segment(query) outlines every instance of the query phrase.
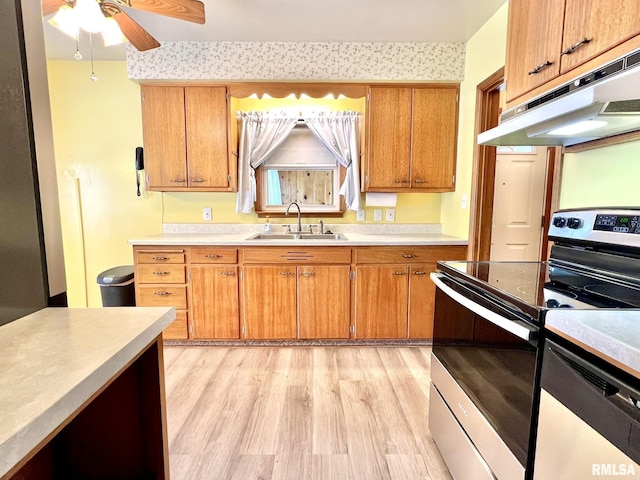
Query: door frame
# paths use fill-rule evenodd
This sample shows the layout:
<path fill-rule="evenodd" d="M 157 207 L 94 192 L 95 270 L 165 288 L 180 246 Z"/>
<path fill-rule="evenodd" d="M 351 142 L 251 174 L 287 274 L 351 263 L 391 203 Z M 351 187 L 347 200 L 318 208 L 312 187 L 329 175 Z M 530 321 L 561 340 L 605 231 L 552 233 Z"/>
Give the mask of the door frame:
<path fill-rule="evenodd" d="M 474 137 L 474 152 L 470 209 L 469 240 L 467 259 L 475 261 L 486 261 L 490 259 L 496 159 L 496 147 L 492 146 L 478 145 L 475 141 L 478 134 L 498 125 L 500 110 L 500 88 L 504 82 L 504 66 L 479 84 L 476 91 L 476 113 Z M 547 260 L 549 252 L 548 231 L 551 214 L 557 209 L 562 168 L 562 149 L 557 147 L 548 147 L 547 152 L 546 179 L 542 224 L 540 259 Z"/>

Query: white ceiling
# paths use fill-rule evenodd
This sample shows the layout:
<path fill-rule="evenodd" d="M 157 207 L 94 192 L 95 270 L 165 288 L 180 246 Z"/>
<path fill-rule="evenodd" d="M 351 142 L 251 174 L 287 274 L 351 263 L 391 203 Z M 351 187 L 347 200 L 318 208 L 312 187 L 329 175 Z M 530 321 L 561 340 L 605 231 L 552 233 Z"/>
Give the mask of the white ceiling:
<path fill-rule="evenodd" d="M 127 13 L 159 41 L 209 41 L 330 42 L 466 42 L 507 0 L 203 0 L 205 6 L 206 24 L 200 25 L 146 12 L 127 9 Z M 45 22 L 45 41 L 48 59 L 71 60 L 76 50 L 76 42 Z M 125 60 L 125 46 L 104 48 L 99 34 L 94 39 L 94 60 Z M 88 34 L 80 36 L 80 49 L 86 61 L 90 58 Z"/>

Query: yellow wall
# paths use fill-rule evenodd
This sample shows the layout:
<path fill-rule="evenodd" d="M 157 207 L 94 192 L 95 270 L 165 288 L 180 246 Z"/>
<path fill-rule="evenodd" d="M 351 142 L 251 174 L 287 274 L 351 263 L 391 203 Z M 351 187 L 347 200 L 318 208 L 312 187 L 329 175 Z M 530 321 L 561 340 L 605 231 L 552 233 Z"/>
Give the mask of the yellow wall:
<path fill-rule="evenodd" d="M 559 208 L 599 207 L 604 206 L 631 206 L 640 207 L 640 191 L 638 187 L 638 181 L 640 177 L 640 141 L 627 143 L 574 154 L 565 154 L 564 160 Z"/>
<path fill-rule="evenodd" d="M 506 37 L 508 2 L 506 2 L 494 15 L 466 44 L 465 69 L 465 78 L 461 85 L 459 119 L 457 168 L 456 181 L 456 191 L 442 195 L 442 206 L 441 215 L 443 232 L 452 235 L 464 238 L 468 238 L 473 160 L 474 150 L 476 142 L 475 135 L 476 90 L 479 84 L 505 65 Z M 462 195 L 467 195 L 467 208 L 462 208 Z"/>
<path fill-rule="evenodd" d="M 212 207 L 214 223 L 263 223 L 255 214 L 235 214 L 235 193 L 169 193 L 143 192 L 141 197 L 136 196 L 134 161 L 135 148 L 142 145 L 141 111 L 138 84 L 127 79 L 126 62 L 95 62 L 96 82 L 89 81 L 90 67 L 89 62 L 48 62 L 48 71 L 56 164 L 60 201 L 69 306 L 101 306 L 100 289 L 96 282 L 97 275 L 108 267 L 132 264 L 132 250 L 127 240 L 160 233 L 163 223 L 202 223 L 202 207 Z M 440 223 L 440 194 L 399 194 L 396 210 L 396 223 Z M 342 219 L 327 219 L 326 223 L 356 223 L 356 212 L 347 212 Z M 363 106 L 362 100 L 346 101 L 346 108 L 357 110 Z M 373 208 L 366 208 L 366 222 L 373 222 Z M 288 223 L 287 219 L 275 219 L 273 223 Z"/>

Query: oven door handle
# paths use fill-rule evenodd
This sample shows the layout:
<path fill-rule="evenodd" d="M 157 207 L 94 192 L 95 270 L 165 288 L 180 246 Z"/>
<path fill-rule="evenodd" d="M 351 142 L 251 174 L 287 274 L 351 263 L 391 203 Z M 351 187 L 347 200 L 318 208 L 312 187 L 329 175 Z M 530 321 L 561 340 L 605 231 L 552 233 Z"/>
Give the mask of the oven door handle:
<path fill-rule="evenodd" d="M 476 303 L 457 292 L 442 281 L 444 275 L 436 272 L 432 272 L 429 277 L 440 290 L 455 301 L 486 320 L 520 338 L 526 341 L 534 341 L 537 337 L 538 329 L 529 325 L 522 321 L 512 320 L 504 317 Z"/>

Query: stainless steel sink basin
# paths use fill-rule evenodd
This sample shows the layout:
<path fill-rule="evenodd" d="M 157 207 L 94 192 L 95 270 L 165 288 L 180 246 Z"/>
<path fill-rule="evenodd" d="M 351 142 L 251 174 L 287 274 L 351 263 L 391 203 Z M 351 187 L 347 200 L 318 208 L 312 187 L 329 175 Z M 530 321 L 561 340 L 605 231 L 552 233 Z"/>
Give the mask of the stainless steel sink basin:
<path fill-rule="evenodd" d="M 282 234 L 263 234 L 261 233 L 253 235 L 247 238 L 247 240 L 270 240 L 274 241 L 281 240 L 311 240 L 334 241 L 347 240 L 347 237 L 343 234 L 339 233 L 333 234 L 311 234 L 304 232 L 300 233 Z"/>

